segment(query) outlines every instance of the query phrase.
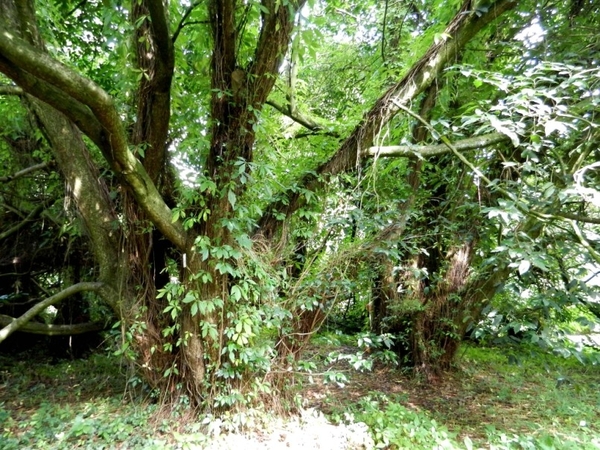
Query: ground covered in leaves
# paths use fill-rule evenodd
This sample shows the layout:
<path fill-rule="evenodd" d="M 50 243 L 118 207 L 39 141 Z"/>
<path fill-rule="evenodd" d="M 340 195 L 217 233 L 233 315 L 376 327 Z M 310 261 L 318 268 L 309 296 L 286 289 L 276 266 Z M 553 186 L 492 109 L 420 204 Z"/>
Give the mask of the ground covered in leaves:
<path fill-rule="evenodd" d="M 136 448 L 143 449 L 180 448 L 243 449 L 332 449 L 386 447 L 391 448 L 481 448 L 600 449 L 600 367 L 562 358 L 533 349 L 503 347 L 497 348 L 464 347 L 459 356 L 455 371 L 431 382 L 411 377 L 401 369 L 375 362 L 371 371 L 355 371 L 356 359 L 326 357 L 333 349 L 340 354 L 356 355 L 357 349 L 351 346 L 333 347 L 330 340 L 317 342 L 306 355 L 314 360 L 312 375 L 305 375 L 299 392 L 305 409 L 300 416 L 284 419 L 274 417 L 266 411 L 251 411 L 242 416 L 191 420 L 184 405 L 169 416 L 161 413 L 154 404 L 131 399 L 127 385 L 127 372 L 114 356 L 98 353 L 85 360 L 37 361 L 0 356 L 0 449 Z"/>

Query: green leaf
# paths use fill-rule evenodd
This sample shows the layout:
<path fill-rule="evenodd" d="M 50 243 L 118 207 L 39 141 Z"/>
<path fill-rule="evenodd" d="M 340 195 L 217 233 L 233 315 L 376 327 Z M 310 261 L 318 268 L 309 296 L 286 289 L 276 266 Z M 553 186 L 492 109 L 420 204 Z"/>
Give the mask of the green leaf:
<path fill-rule="evenodd" d="M 503 134 L 510 138 L 513 145 L 517 147 L 520 143 L 519 136 L 511 129 L 507 127 L 505 122 L 500 120 L 496 117 L 492 115 L 488 115 L 490 123 L 498 132 Z"/>
<path fill-rule="evenodd" d="M 528 272 L 531 266 L 531 264 L 529 260 L 522 260 L 519 265 L 518 268 L 519 274 L 522 275 Z"/>
<path fill-rule="evenodd" d="M 228 193 L 228 200 L 232 207 L 233 208 L 235 209 L 236 200 L 236 196 L 234 192 L 231 190 L 229 190 Z"/>
<path fill-rule="evenodd" d="M 194 293 L 190 291 L 188 291 L 182 301 L 184 304 L 188 304 L 194 301 L 196 298 Z"/>
<path fill-rule="evenodd" d="M 241 235 L 240 235 L 235 238 L 240 247 L 247 249 L 251 249 L 253 242 L 247 234 L 243 234 Z"/>
<path fill-rule="evenodd" d="M 230 295 L 233 300 L 236 301 L 240 300 L 242 297 L 242 291 L 240 287 L 236 285 L 232 286 Z"/>

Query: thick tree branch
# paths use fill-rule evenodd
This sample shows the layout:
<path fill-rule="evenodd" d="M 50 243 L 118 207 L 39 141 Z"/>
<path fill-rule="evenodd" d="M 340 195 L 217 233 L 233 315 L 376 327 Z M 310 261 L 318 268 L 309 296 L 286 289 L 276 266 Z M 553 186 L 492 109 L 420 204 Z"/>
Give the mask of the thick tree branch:
<path fill-rule="evenodd" d="M 59 336 L 74 335 L 105 330 L 108 327 L 102 323 L 97 323 L 91 322 L 67 325 L 68 324 L 62 325 L 46 324 L 35 322 L 29 322 L 19 327 L 18 331 L 33 334 L 49 336 Z M 4 327 L 11 324 L 16 319 L 12 317 L 4 315 L 0 315 L 0 326 Z"/>
<path fill-rule="evenodd" d="M 362 157 L 417 157 L 424 158 L 449 153 L 451 151 L 446 144 L 438 144 L 434 145 L 407 145 L 399 146 L 369 147 L 362 152 Z M 487 147 L 499 143 L 510 141 L 509 137 L 500 133 L 492 133 L 484 135 L 478 136 L 461 140 L 453 143 L 453 146 L 460 151 L 472 150 Z"/>
<path fill-rule="evenodd" d="M 490 5 L 488 11 L 479 16 L 471 0 L 465 0 L 460 10 L 447 27 L 443 35 L 448 37 L 432 45 L 426 53 L 408 72 L 398 83 L 391 88 L 379 99 L 329 161 L 317 168 L 316 173 L 306 174 L 299 184 L 313 190 L 317 188 L 330 176 L 354 169 L 358 164 L 364 148 L 371 147 L 377 135 L 384 125 L 396 115 L 400 109 L 399 105 L 407 105 L 427 88 L 439 75 L 448 62 L 453 60 L 467 43 L 483 28 L 505 12 L 515 7 L 519 3 L 515 0 L 497 0 Z M 275 217 L 271 211 L 283 212 L 287 216 L 302 205 L 302 196 L 297 192 L 293 192 L 287 198 L 272 205 L 261 221 L 261 227 L 267 236 L 271 235 L 277 226 Z"/>
<path fill-rule="evenodd" d="M 286 53 L 289 45 L 291 33 L 293 29 L 295 12 L 303 7 L 306 0 L 289 1 L 289 5 L 277 4 L 277 0 L 262 0 L 262 5 L 270 12 L 262 14 L 263 25 L 261 29 L 253 61 L 248 69 L 249 91 L 253 93 L 251 104 L 261 106 L 265 101 L 275 82 L 277 72 Z"/>
<path fill-rule="evenodd" d="M 103 131 L 102 126 L 88 107 L 50 84 L 40 80 L 0 56 L 0 71 L 12 79 L 27 93 L 46 102 L 71 119 L 77 126 L 82 131 L 98 146 L 106 160 L 112 165 L 113 155 L 103 137 Z"/>
<path fill-rule="evenodd" d="M 35 171 L 43 169 L 49 166 L 49 163 L 44 162 L 24 169 L 13 174 L 8 176 L 0 177 L 0 182 L 9 182 L 29 174 Z"/>
<path fill-rule="evenodd" d="M 139 2 L 135 2 L 132 8 L 132 21 L 137 24 L 141 20 L 135 31 L 137 67 L 145 74 L 140 79 L 137 95 L 138 100 L 135 126 L 132 136 L 132 144 L 137 145 L 143 145 L 145 149 L 142 160 L 145 169 L 153 183 L 158 186 L 171 174 L 165 168 L 167 157 L 167 139 L 169 127 L 171 103 L 170 93 L 174 67 L 174 57 L 173 44 L 169 34 L 166 14 L 162 0 L 147 0 Z"/>
<path fill-rule="evenodd" d="M 0 85 L 0 95 L 17 95 L 15 96 L 23 95 L 23 89 L 17 86 L 4 85 Z"/>
<path fill-rule="evenodd" d="M 544 213 L 533 211 L 532 213 L 538 218 L 544 220 L 564 220 L 594 224 L 600 224 L 600 218 L 596 218 L 587 216 L 583 216 L 566 212 Z"/>
<path fill-rule="evenodd" d="M 590 223 L 595 224 L 600 224 L 600 218 L 596 218 L 587 216 L 583 216 L 566 212 L 559 212 L 557 215 L 558 217 L 571 220 L 578 222 Z"/>
<path fill-rule="evenodd" d="M 129 150 L 126 134 L 113 100 L 100 86 L 47 55 L 21 39 L 7 27 L 5 21 L 0 18 L 0 55 L 14 65 L 45 82 L 81 103 L 88 106 L 103 128 L 100 138 L 102 148 L 107 147 L 113 158 L 111 166 L 123 179 L 131 189 L 138 203 L 161 232 L 180 249 L 185 249 L 186 235 L 180 223 L 172 223 L 170 210 L 165 203 L 142 165 Z M 58 101 L 54 97 L 44 96 L 39 99 L 56 107 Z"/>
<path fill-rule="evenodd" d="M 251 161 L 255 136 L 253 125 L 275 83 L 281 63 L 287 51 L 293 28 L 295 12 L 304 5 L 305 0 L 291 1 L 284 5 L 275 0 L 261 0 L 261 26 L 254 56 L 246 68 L 238 66 L 236 43 L 238 39 L 238 31 L 235 14 L 235 0 L 211 0 L 209 9 L 214 43 L 211 64 L 212 81 L 211 116 L 213 123 L 210 152 L 206 166 L 207 173 L 226 184 L 227 178 L 221 168 L 234 160 L 240 158 Z"/>
<path fill-rule="evenodd" d="M 173 48 L 171 39 L 169 35 L 169 27 L 168 27 L 164 4 L 162 0 L 148 0 L 148 8 L 152 22 L 152 26 L 154 37 L 156 41 L 156 46 L 158 50 L 158 58 L 165 67 L 171 66 L 171 70 L 174 63 L 173 54 Z"/>
<path fill-rule="evenodd" d="M 88 291 L 98 291 L 104 286 L 103 283 L 93 282 L 82 282 L 69 287 L 58 293 L 46 299 L 32 307 L 28 311 L 18 318 L 14 319 L 0 331 L 0 342 L 4 341 L 8 336 L 28 322 L 49 306 L 59 302 L 77 293 Z"/>
<path fill-rule="evenodd" d="M 3 29 L 0 33 L 0 54 L 15 65 L 36 77 L 49 83 L 84 104 L 88 105 L 109 131 L 114 131 L 115 135 L 106 137 L 114 142 L 113 147 L 120 149 L 127 147 L 126 138 L 123 132 L 117 133 L 120 126 L 114 127 L 115 123 L 120 124 L 112 99 L 100 86 L 64 65 L 20 38 L 16 33 L 12 32 L 4 21 L 0 20 Z M 125 160 L 125 165 L 130 166 L 132 162 Z"/>
<path fill-rule="evenodd" d="M 386 92 L 378 101 L 330 160 L 319 168 L 317 172 L 324 175 L 333 175 L 355 168 L 363 148 L 371 146 L 382 127 L 400 111 L 399 105 L 406 105 L 427 88 L 441 72 L 448 62 L 453 60 L 467 43 L 484 27 L 506 11 L 516 6 L 517 2 L 513 0 L 498 0 L 489 7 L 489 11 L 481 16 L 477 15 L 470 0 L 466 0 L 461 9 L 445 30 L 444 35 L 448 37 L 432 45 L 426 53 L 408 72 L 401 81 Z"/>

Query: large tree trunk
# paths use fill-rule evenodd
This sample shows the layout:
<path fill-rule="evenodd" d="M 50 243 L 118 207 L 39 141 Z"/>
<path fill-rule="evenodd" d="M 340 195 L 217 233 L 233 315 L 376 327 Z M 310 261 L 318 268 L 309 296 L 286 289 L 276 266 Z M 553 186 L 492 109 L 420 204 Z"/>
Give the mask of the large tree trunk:
<path fill-rule="evenodd" d="M 118 313 L 121 307 L 118 292 L 123 291 L 123 284 L 126 278 L 127 267 L 118 247 L 119 237 L 114 225 L 117 219 L 109 199 L 107 187 L 102 181 L 83 140 L 80 132 L 74 124 L 51 107 L 35 98 L 27 96 L 25 101 L 36 118 L 50 143 L 53 154 L 66 182 L 68 194 L 72 197 L 80 213 L 91 242 L 91 247 L 98 265 L 98 278 L 105 286 L 100 292 L 106 302 Z M 32 2 L 23 2 L 18 8 L 9 2 L 3 2 L 0 11 L 15 31 L 36 47 L 44 48 L 35 24 L 35 15 Z"/>
<path fill-rule="evenodd" d="M 420 300 L 421 306 L 413 316 L 411 325 L 410 338 L 412 362 L 416 371 L 431 379 L 450 368 L 463 336 L 461 329 L 470 308 L 464 301 L 463 292 L 468 283 L 474 251 L 476 247 L 476 238 L 472 236 L 467 238 L 467 242 L 452 248 L 447 259 L 448 265 L 444 278 L 429 295 L 425 295 Z"/>

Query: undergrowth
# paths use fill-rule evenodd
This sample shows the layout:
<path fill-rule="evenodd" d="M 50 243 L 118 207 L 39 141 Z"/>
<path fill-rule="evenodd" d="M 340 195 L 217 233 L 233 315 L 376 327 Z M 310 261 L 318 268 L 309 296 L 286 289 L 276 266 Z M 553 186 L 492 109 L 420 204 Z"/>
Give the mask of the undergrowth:
<path fill-rule="evenodd" d="M 514 346 L 494 348 L 466 347 L 457 363 L 456 371 L 434 385 L 408 378 L 403 374 L 382 369 L 374 375 L 363 376 L 358 383 L 362 392 L 341 395 L 343 402 L 328 399 L 330 417 L 337 422 L 357 421 L 366 423 L 370 429 L 377 447 L 397 449 L 600 449 L 600 367 L 583 365 L 574 358 L 567 359 L 532 348 Z"/>
<path fill-rule="evenodd" d="M 364 364 L 361 371 L 345 371 L 348 383 L 306 384 L 304 390 L 307 400 L 318 393 L 323 400 L 320 406 L 334 422 L 362 422 L 366 424 L 378 448 L 413 449 L 600 449 L 600 366 L 583 365 L 574 359 L 566 359 L 521 346 L 506 348 L 466 347 L 461 354 L 455 371 L 434 385 L 410 378 L 401 370 L 376 362 L 370 372 Z M 114 356 L 97 354 L 86 360 L 63 361 L 55 364 L 20 361 L 0 356 L 0 448 L 4 450 L 29 448 L 42 449 L 63 449 L 82 448 L 97 449 L 122 448 L 135 449 L 204 448 L 216 434 L 237 429 L 231 417 L 216 417 L 193 418 L 184 404 L 166 414 L 151 402 L 149 397 L 127 395 L 125 373 Z M 266 411 L 237 416 L 239 430 L 252 423 L 259 428 L 267 416 Z M 321 339 L 313 350 L 327 364 L 327 354 L 334 348 Z M 344 344 L 350 349 L 350 339 Z"/>

